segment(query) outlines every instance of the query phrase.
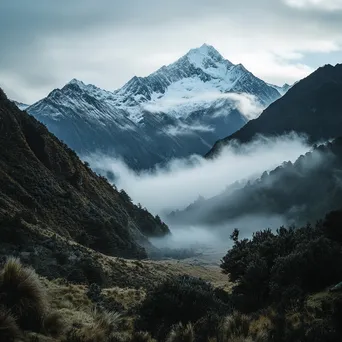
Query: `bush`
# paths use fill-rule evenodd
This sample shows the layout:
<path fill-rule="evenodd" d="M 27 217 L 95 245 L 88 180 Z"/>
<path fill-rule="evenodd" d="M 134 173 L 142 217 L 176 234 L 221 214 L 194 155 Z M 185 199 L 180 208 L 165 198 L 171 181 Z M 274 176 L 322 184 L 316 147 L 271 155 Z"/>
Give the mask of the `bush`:
<path fill-rule="evenodd" d="M 9 311 L 8 312 L 4 307 L 0 308 L 0 341 L 13 342 L 20 337 L 21 337 L 21 332 L 14 318 Z"/>
<path fill-rule="evenodd" d="M 47 312 L 48 308 L 47 296 L 44 288 L 40 281 L 38 276 L 33 269 L 23 267 L 18 259 L 9 258 L 5 264 L 0 274 L 0 294 L 1 302 L 14 316 L 22 329 L 36 331 L 41 329 L 43 319 Z"/>
<path fill-rule="evenodd" d="M 254 233 L 252 239 L 238 240 L 238 231 L 234 232 L 231 237 L 234 242 L 233 247 L 223 259 L 221 267 L 225 273 L 229 274 L 230 279 L 236 282 L 233 288 L 233 294 L 232 298 L 237 309 L 246 312 L 253 312 L 274 303 L 278 303 L 282 298 L 282 305 L 292 305 L 310 292 L 323 290 L 327 286 L 342 280 L 342 249 L 339 243 L 325 236 L 326 230 L 322 229 L 322 225 L 319 221 L 313 228 L 309 225 L 299 228 L 290 227 L 288 230 L 282 227 L 276 233 L 266 230 Z"/>
<path fill-rule="evenodd" d="M 342 258 L 341 247 L 332 241 L 324 237 L 319 238 L 299 245 L 291 254 L 277 258 L 271 270 L 271 282 L 277 291 L 273 290 L 271 293 L 275 299 L 280 298 L 286 288 L 295 284 L 301 288 L 304 293 L 318 291 L 333 283 L 341 280 L 342 276 Z"/>
<path fill-rule="evenodd" d="M 229 312 L 228 298 L 225 298 L 208 283 L 202 280 L 188 276 L 178 276 L 166 281 L 147 294 L 147 296 L 138 313 L 139 317 L 136 322 L 136 326 L 137 330 L 148 331 L 157 339 L 164 339 L 172 326 L 178 323 L 186 324 L 195 322 L 209 314 L 210 312 L 214 312 L 220 316 Z"/>

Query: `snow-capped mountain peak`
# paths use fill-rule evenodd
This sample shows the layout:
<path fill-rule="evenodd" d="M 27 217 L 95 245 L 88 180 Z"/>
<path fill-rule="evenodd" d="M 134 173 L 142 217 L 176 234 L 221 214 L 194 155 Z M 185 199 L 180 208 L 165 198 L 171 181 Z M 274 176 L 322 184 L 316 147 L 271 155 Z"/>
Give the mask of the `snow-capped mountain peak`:
<path fill-rule="evenodd" d="M 250 118 L 246 112 L 253 108 L 253 116 L 259 115 L 264 107 L 280 97 L 278 90 L 255 76 L 240 64 L 235 65 L 225 58 L 212 46 L 206 44 L 191 50 L 172 64 L 164 66 L 146 77 L 135 76 L 122 87 L 114 91 L 108 91 L 74 78 L 62 88 L 53 90 L 48 96 L 29 107 L 28 112 L 44 123 L 59 137 L 81 154 L 99 150 L 110 154 L 114 149 L 116 154 L 124 156 L 129 163 L 138 167 L 150 166 L 154 163 L 164 161 L 172 157 L 186 156 L 193 153 L 204 154 L 214 142 L 240 129 Z"/>
<path fill-rule="evenodd" d="M 74 84 L 79 86 L 81 87 L 85 86 L 85 83 L 82 81 L 75 78 L 72 79 L 72 80 L 67 83 L 67 84 L 72 85 Z"/>
<path fill-rule="evenodd" d="M 224 80 L 225 76 L 234 65 L 229 61 L 223 58 L 223 56 L 213 47 L 209 45 L 205 44 L 198 48 L 192 49 L 185 55 L 188 60 L 195 68 L 200 69 L 205 73 L 209 75 L 214 78 L 219 78 Z"/>
<path fill-rule="evenodd" d="M 221 62 L 225 61 L 225 60 L 221 54 L 212 46 L 211 45 L 203 44 L 201 47 L 192 49 L 185 55 L 188 57 L 189 61 L 201 68 L 204 66 L 206 61 L 211 61 L 215 63 Z"/>
<path fill-rule="evenodd" d="M 281 95 L 279 91 L 256 77 L 251 73 L 241 64 L 235 65 L 225 58 L 212 46 L 205 44 L 200 47 L 192 49 L 174 63 L 162 67 L 147 77 L 134 77 L 121 88 L 113 93 L 118 97 L 120 105 L 131 108 L 135 108 L 148 105 L 149 110 L 160 112 L 171 111 L 177 116 L 182 115 L 187 115 L 194 110 L 212 104 L 214 98 L 222 98 L 222 94 L 229 93 L 246 93 L 257 97 L 261 104 L 265 106 L 269 104 Z M 210 101 L 204 100 L 210 98 Z"/>

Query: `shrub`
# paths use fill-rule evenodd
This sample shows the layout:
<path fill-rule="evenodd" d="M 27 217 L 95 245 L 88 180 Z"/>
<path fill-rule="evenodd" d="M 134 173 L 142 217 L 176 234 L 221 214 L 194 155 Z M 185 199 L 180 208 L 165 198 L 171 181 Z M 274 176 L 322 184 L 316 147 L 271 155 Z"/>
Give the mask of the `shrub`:
<path fill-rule="evenodd" d="M 284 290 L 288 287 L 294 284 L 298 285 L 306 293 L 320 290 L 329 285 L 340 280 L 342 276 L 342 258 L 341 247 L 332 241 L 324 237 L 319 238 L 299 245 L 291 254 L 277 258 L 271 270 L 271 282 L 276 285 L 278 291 L 273 291 L 275 299 L 280 298 Z"/>
<path fill-rule="evenodd" d="M 14 318 L 11 314 L 10 312 L 3 308 L 0 308 L 0 341 L 13 342 L 21 336 L 21 332 Z"/>
<path fill-rule="evenodd" d="M 40 329 L 42 325 L 43 319 L 47 312 L 48 308 L 47 296 L 44 288 L 34 270 L 23 266 L 18 259 L 9 258 L 5 264 L 0 274 L 0 294 L 1 302 L 16 318 L 19 325 L 22 329 L 36 331 Z"/>
<path fill-rule="evenodd" d="M 322 229 L 322 223 L 318 222 L 314 228 L 310 225 L 299 228 L 291 227 L 287 229 L 281 227 L 276 233 L 266 230 L 254 233 L 252 239 L 238 240 L 238 231 L 234 231 L 231 237 L 234 242 L 232 249 L 228 251 L 222 262 L 221 267 L 225 273 L 229 274 L 230 279 L 235 282 L 232 299 L 236 308 L 241 311 L 249 313 L 268 306 L 273 303 L 279 303 L 292 306 L 310 292 L 323 290 L 327 286 L 342 279 L 342 249 L 339 243 L 325 236 L 326 230 Z"/>
<path fill-rule="evenodd" d="M 157 339 L 164 339 L 172 326 L 178 323 L 186 324 L 189 323 L 194 323 L 211 312 L 219 314 L 227 314 L 229 311 L 228 299 L 221 295 L 208 283 L 202 280 L 188 276 L 179 276 L 170 279 L 158 286 L 148 294 L 138 313 L 139 317 L 136 322 L 136 326 L 137 330 L 148 331 Z"/>

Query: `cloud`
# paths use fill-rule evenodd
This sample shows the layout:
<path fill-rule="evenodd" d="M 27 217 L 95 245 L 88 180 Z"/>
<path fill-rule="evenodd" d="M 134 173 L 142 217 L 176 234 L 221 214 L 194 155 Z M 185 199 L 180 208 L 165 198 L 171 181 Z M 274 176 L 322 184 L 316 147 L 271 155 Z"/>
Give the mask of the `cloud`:
<path fill-rule="evenodd" d="M 142 109 L 155 113 L 163 113 L 161 112 L 173 113 L 176 118 L 181 118 L 197 110 L 204 110 L 211 109 L 215 110 L 214 116 L 225 116 L 229 115 L 231 111 L 228 109 L 238 109 L 246 118 L 251 119 L 258 117 L 265 108 L 258 100 L 256 96 L 244 93 L 224 93 L 204 90 L 200 92 L 190 92 L 177 97 L 178 96 L 168 96 L 168 94 L 154 101 L 142 105 Z"/>
<path fill-rule="evenodd" d="M 11 97 L 30 103 L 46 95 L 53 88 L 60 87 L 74 77 L 107 89 L 119 88 L 134 75 L 144 76 L 182 56 L 188 49 L 207 43 L 214 45 L 225 57 L 236 63 L 242 63 L 256 75 L 272 83 L 293 83 L 313 70 L 309 57 L 318 52 L 325 52 L 319 57 L 321 65 L 339 60 L 329 58 L 332 51 L 341 51 L 341 35 L 342 25 L 339 1 L 299 1 L 300 7 L 278 0 L 243 0 L 235 2 L 219 0 L 214 5 L 206 0 L 171 1 L 147 0 L 143 2 L 139 0 L 100 0 L 96 2 L 91 0 L 77 1 L 61 0 L 57 2 L 41 0 L 34 1 L 15 0 L 0 2 L 0 42 L 2 49 L 0 56 L 0 83 Z M 303 56 L 296 60 L 287 57 L 295 54 Z"/>
<path fill-rule="evenodd" d="M 342 2 L 339 0 L 285 0 L 285 3 L 289 5 L 290 6 L 298 8 L 314 8 L 321 9 L 329 11 L 332 11 L 342 9 Z"/>
<path fill-rule="evenodd" d="M 200 123 L 189 125 L 181 122 L 176 125 L 170 125 L 165 128 L 165 132 L 168 134 L 175 136 L 182 135 L 191 135 L 197 132 L 212 132 L 216 130 L 212 127 L 204 125 L 201 125 Z"/>
<path fill-rule="evenodd" d="M 253 119 L 257 118 L 265 108 L 264 107 L 258 100 L 256 96 L 248 94 L 240 94 L 232 93 L 230 94 L 222 94 L 222 99 L 226 99 L 232 101 L 232 105 L 231 103 L 232 108 L 237 109 L 247 118 L 250 120 Z M 225 106 L 227 105 L 225 102 Z M 215 115 L 219 115 L 221 114 L 217 114 Z M 224 110 L 223 113 L 225 112 Z"/>
<path fill-rule="evenodd" d="M 209 198 L 222 193 L 227 187 L 237 181 L 243 184 L 249 179 L 256 179 L 266 170 L 272 170 L 286 161 L 295 161 L 299 155 L 304 154 L 310 149 L 304 137 L 293 134 L 271 138 L 260 137 L 249 144 L 240 145 L 233 142 L 221 152 L 220 156 L 213 160 L 207 160 L 197 155 L 186 159 L 176 159 L 171 161 L 164 167 L 159 167 L 154 170 L 137 173 L 130 169 L 120 160 L 98 155 L 92 155 L 85 158 L 91 165 L 94 170 L 105 175 L 109 172 L 115 177 L 115 184 L 119 189 L 124 188 L 136 204 L 140 203 L 155 215 L 160 215 L 164 220 L 171 211 L 185 208 L 200 197 Z M 198 263 L 217 264 L 230 246 L 229 236 L 234 228 L 239 228 L 241 238 L 250 237 L 254 231 L 266 228 L 276 229 L 285 224 L 285 220 L 282 216 L 269 214 L 265 215 L 259 214 L 257 215 L 245 215 L 209 226 L 201 220 L 194 220 L 195 225 L 180 221 L 169 223 L 172 236 L 160 239 L 154 239 L 150 241 L 159 248 L 180 249 L 190 250 L 186 253 L 196 252 L 202 255 L 195 255 Z"/>
<path fill-rule="evenodd" d="M 286 136 L 267 139 L 261 137 L 251 143 L 244 145 L 232 144 L 224 149 L 218 158 L 213 160 L 207 160 L 199 156 L 193 156 L 187 159 L 177 159 L 172 161 L 165 167 L 154 170 L 137 173 L 129 169 L 122 161 L 102 156 L 91 155 L 86 158 L 94 169 L 105 174 L 109 171 L 115 175 L 117 188 L 124 188 L 136 203 L 140 203 L 155 214 L 161 214 L 177 209 L 184 208 L 197 199 L 199 195 L 209 198 L 221 193 L 227 186 L 238 180 L 247 179 L 258 176 L 266 170 L 271 170 L 285 161 L 294 161 L 301 154 L 307 152 L 309 148 L 304 138 L 296 135 L 292 134 Z"/>

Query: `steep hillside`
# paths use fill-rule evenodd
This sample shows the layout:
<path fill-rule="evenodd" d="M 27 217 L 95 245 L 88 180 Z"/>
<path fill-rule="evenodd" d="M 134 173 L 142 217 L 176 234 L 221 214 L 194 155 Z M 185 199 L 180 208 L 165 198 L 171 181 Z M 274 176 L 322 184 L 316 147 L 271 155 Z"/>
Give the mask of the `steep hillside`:
<path fill-rule="evenodd" d="M 38 121 L 24 112 L 20 111 L 5 95 L 1 89 L 0 96 L 0 241 L 2 251 L 9 244 L 24 248 L 27 244 L 36 245 L 37 239 L 44 240 L 41 236 L 56 234 L 66 239 L 77 242 L 85 246 L 108 255 L 132 258 L 146 258 L 146 251 L 142 246 L 150 247 L 146 235 L 159 236 L 169 233 L 167 226 L 146 211 L 133 205 L 125 193 L 120 193 L 109 184 L 105 179 L 98 176 L 88 167 L 82 163 L 74 152 L 56 138 Z"/>
<path fill-rule="evenodd" d="M 289 222 L 294 222 L 298 224 L 304 224 L 308 221 L 312 222 L 324 216 L 328 211 L 340 208 L 342 199 L 342 138 L 338 138 L 334 142 L 319 146 L 311 152 L 298 158 L 295 163 L 287 162 L 270 172 L 265 172 L 259 179 L 240 185 L 234 184 L 221 194 L 208 200 L 203 199 L 189 206 L 185 211 L 175 212 L 169 218 L 171 223 L 194 224 L 221 224 L 241 217 L 254 216 L 269 217 L 273 215 L 279 215 Z"/>
<path fill-rule="evenodd" d="M 234 132 L 244 126 L 249 119 L 248 115 L 257 115 L 269 104 L 280 97 L 279 91 L 253 75 L 240 64 L 235 65 L 225 59 L 212 46 L 204 45 L 199 48 L 193 49 L 173 64 L 161 68 L 147 77 L 134 77 L 121 88 L 115 91 L 107 91 L 74 79 L 62 88 L 53 90 L 47 97 L 28 107 L 27 111 L 48 127 L 51 132 L 64 141 L 80 155 L 96 152 L 100 152 L 121 157 L 132 167 L 136 169 L 150 168 L 157 163 L 163 163 L 174 157 L 185 157 L 195 153 L 203 155 L 216 141 Z M 252 113 L 247 112 L 242 108 L 247 101 L 252 109 Z"/>
<path fill-rule="evenodd" d="M 235 133 L 222 140 L 217 141 L 206 157 L 213 157 L 225 144 L 234 139 L 243 143 L 249 141 L 258 134 L 269 136 L 280 135 L 292 131 L 306 134 L 310 137 L 311 141 L 318 141 L 322 139 L 334 138 L 340 136 L 342 125 L 342 64 L 338 64 L 334 67 L 329 65 L 320 68 L 306 78 L 296 84 L 281 98 L 269 106 L 257 119 L 249 121 L 245 126 Z"/>

